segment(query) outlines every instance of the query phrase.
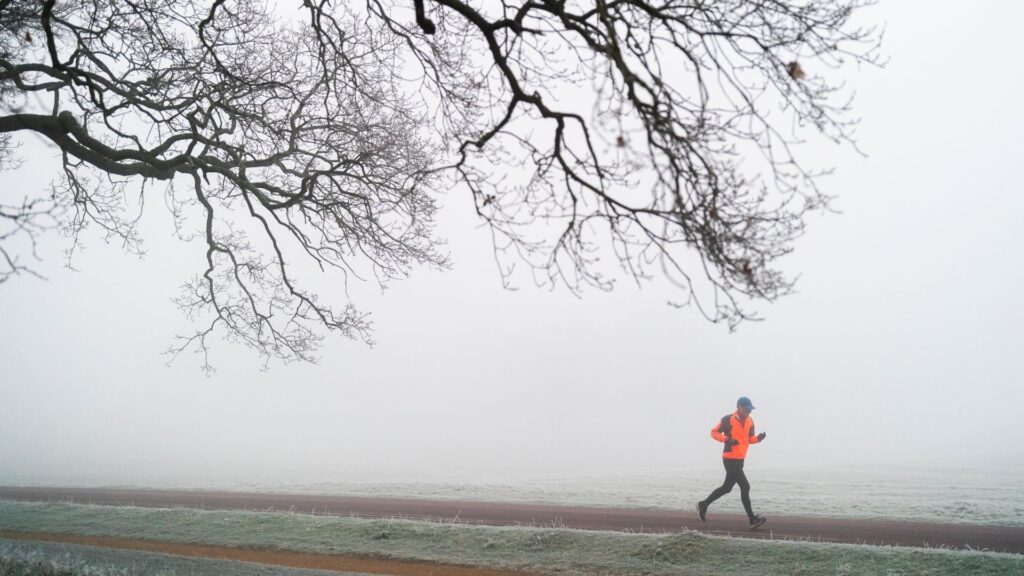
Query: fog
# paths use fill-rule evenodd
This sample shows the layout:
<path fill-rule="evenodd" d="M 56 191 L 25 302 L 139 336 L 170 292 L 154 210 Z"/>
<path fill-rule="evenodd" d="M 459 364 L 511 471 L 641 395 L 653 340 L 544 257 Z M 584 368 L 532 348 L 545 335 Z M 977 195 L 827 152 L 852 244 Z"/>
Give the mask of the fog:
<path fill-rule="evenodd" d="M 521 278 L 516 291 L 502 290 L 487 232 L 477 226 L 468 192 L 456 189 L 444 197 L 437 235 L 446 238 L 455 268 L 446 272 L 419 270 L 382 293 L 369 284 L 351 289 L 356 304 L 373 313 L 375 346 L 329 337 L 318 366 L 273 364 L 266 372 L 253 352 L 216 340 L 211 358 L 218 370 L 207 378 L 189 353 L 168 366 L 164 350 L 191 326 L 171 301 L 181 283 L 202 267 L 204 246 L 179 242 L 162 202 L 151 202 L 142 221 L 147 255 L 139 261 L 92 235 L 73 272 L 61 267 L 66 240 L 53 233 L 40 246 L 42 281 L 24 275 L 0 287 L 0 483 L 148 482 L 167 477 L 213 483 L 238 479 L 410 478 L 515 473 L 640 473 L 655 469 L 717 466 L 720 449 L 707 432 L 742 394 L 754 400 L 757 429 L 769 435 L 748 457 L 751 466 L 779 468 L 907 463 L 952 466 L 1024 461 L 1024 445 L 1014 436 L 1016 409 L 1024 403 L 1024 198 L 1019 181 L 1023 130 L 1020 7 L 1002 3 L 891 3 L 866 10 L 863 18 L 886 23 L 886 68 L 851 71 L 860 146 L 868 156 L 823 141 L 808 153 L 809 163 L 837 169 L 820 183 L 841 214 L 815 214 L 783 268 L 800 276 L 796 293 L 759 310 L 765 321 L 744 324 L 734 333 L 704 320 L 696 311 L 666 306 L 675 293 L 667 286 L 621 282 L 613 293 L 539 290 Z M 40 194 L 57 171 L 56 152 L 24 137 L 24 167 L 0 175 L 4 197 Z"/>

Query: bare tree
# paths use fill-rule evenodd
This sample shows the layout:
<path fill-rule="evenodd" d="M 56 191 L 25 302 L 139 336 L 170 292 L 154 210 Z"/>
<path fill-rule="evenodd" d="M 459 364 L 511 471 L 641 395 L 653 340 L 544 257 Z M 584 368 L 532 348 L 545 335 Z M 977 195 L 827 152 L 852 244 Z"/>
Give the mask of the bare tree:
<path fill-rule="evenodd" d="M 251 0 L 68 0 L 0 0 L 0 137 L 29 130 L 61 148 L 65 172 L 51 199 L 2 204 L 0 242 L 60 225 L 72 236 L 72 248 L 86 225 L 95 225 L 138 252 L 137 217 L 124 211 L 130 189 L 141 205 L 159 181 L 184 238 L 199 237 L 207 244 L 204 271 L 188 284 L 179 302 L 191 315 L 211 320 L 173 348 L 206 350 L 206 339 L 219 329 L 269 358 L 312 360 L 324 330 L 368 339 L 367 318 L 348 304 L 339 312 L 300 287 L 289 270 L 296 257 L 351 274 L 367 262 L 380 282 L 405 274 L 413 264 L 448 265 L 432 237 L 433 191 L 455 178 L 471 192 L 478 213 L 491 230 L 502 276 L 509 281 L 517 263 L 525 263 L 536 283 L 611 288 L 617 267 L 629 278 L 666 277 L 684 290 L 678 305 L 694 304 L 710 319 L 734 325 L 756 315 L 746 305 L 788 294 L 794 284 L 778 270 L 778 262 L 803 230 L 805 215 L 829 202 L 796 154 L 806 132 L 839 142 L 853 142 L 848 93 L 827 76 L 845 63 L 875 63 L 880 33 L 850 24 L 866 0 L 717 1 L 567 0 L 367 0 L 366 8 L 332 6 L 325 0 L 304 0 L 300 19 L 282 20 Z M 0 281 L 26 269 L 7 252 L 0 252 Z M 10 139 L 0 140 L 0 157 L 9 153 Z M 611 268 L 599 256 L 614 254 Z"/>
<path fill-rule="evenodd" d="M 74 246 L 85 226 L 95 226 L 133 252 L 140 251 L 136 214 L 126 212 L 126 196 L 137 191 L 139 208 L 153 193 L 151 182 L 167 183 L 163 193 L 183 238 L 200 237 L 207 245 L 204 268 L 185 288 L 177 303 L 202 323 L 200 330 L 176 343 L 173 353 L 194 346 L 205 353 L 209 336 L 219 329 L 270 358 L 312 360 L 324 327 L 350 337 L 368 338 L 368 319 L 348 303 L 339 310 L 303 289 L 293 276 L 288 261 L 302 256 L 319 266 L 356 274 L 362 260 L 383 283 L 417 263 L 444 266 L 445 258 L 437 253 L 430 233 L 435 207 L 428 188 L 434 151 L 420 136 L 424 119 L 400 96 L 396 38 L 339 17 L 323 28 L 281 21 L 255 1 L 217 2 L 79 0 L 68 2 L 9 1 L 1 4 L 5 38 L 0 80 L 19 100 L 5 100 L 0 132 L 34 131 L 55 143 L 63 153 L 64 177 L 55 187 L 53 205 Z M 31 205 L 3 207 L 22 231 L 34 221 Z M 6 274 L 18 272 L 18 264 L 10 264 Z M 47 103 L 49 111 L 32 112 Z"/>
<path fill-rule="evenodd" d="M 756 316 L 745 308 L 747 301 L 772 300 L 791 291 L 794 283 L 777 270 L 777 260 L 790 250 L 808 212 L 826 207 L 829 199 L 814 181 L 821 173 L 803 167 L 795 154 L 807 128 L 833 141 L 853 143 L 849 96 L 829 74 L 845 64 L 878 64 L 879 31 L 850 25 L 852 16 L 871 2 L 863 0 L 726 0 L 713 2 L 669 0 L 520 0 L 512 1 L 416 0 L 416 18 L 404 14 L 405 0 L 369 0 L 371 12 L 407 43 L 420 64 L 425 87 L 442 98 L 443 118 L 458 117 L 463 101 L 484 102 L 491 116 L 474 113 L 479 122 L 459 122 L 446 136 L 459 143 L 453 168 L 473 193 L 478 214 L 491 226 L 499 256 L 512 255 L 503 270 L 509 273 L 515 262 L 526 261 L 540 283 L 563 282 L 574 289 L 586 285 L 610 288 L 613 279 L 599 257 L 610 246 L 627 277 L 639 279 L 658 273 L 684 288 L 683 304 L 695 304 L 708 318 L 733 325 Z M 507 167 L 526 165 L 533 175 L 513 187 L 506 183 Z M 448 61 L 454 43 L 478 57 L 467 71 L 464 57 Z M 537 220 L 556 225 L 552 236 L 538 232 Z"/>

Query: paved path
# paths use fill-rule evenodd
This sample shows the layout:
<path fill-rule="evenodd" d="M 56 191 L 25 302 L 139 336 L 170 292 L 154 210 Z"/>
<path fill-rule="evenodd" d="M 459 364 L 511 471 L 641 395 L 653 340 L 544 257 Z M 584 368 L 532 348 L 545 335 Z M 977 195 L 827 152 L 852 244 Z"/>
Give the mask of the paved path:
<path fill-rule="evenodd" d="M 28 501 L 59 501 L 108 505 L 129 505 L 149 507 L 184 507 L 214 510 L 266 510 L 379 518 L 392 517 L 420 520 L 457 521 L 472 524 L 545 526 L 598 530 L 646 532 L 673 532 L 686 528 L 714 534 L 744 537 L 984 550 L 1024 554 L 1024 527 L 1015 527 L 899 521 L 860 520 L 783 516 L 772 517 L 758 530 L 750 531 L 743 516 L 709 514 L 707 522 L 700 522 L 695 511 L 581 507 L 509 503 L 472 502 L 314 495 L 200 491 L 13 487 L 0 487 L 0 499 Z"/>

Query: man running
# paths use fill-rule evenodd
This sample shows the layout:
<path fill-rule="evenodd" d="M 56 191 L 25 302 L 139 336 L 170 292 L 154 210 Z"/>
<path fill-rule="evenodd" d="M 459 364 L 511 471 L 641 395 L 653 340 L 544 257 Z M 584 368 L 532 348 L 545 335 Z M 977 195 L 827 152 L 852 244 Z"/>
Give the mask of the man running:
<path fill-rule="evenodd" d="M 744 460 L 749 445 L 763 441 L 767 435 L 763 432 L 756 435 L 753 421 L 749 413 L 755 408 L 748 397 L 738 398 L 736 412 L 725 416 L 711 429 L 711 436 L 717 441 L 724 443 L 723 459 L 726 475 L 723 485 L 714 490 L 706 499 L 697 503 L 697 508 L 701 522 L 705 521 L 706 513 L 709 505 L 722 496 L 730 492 L 736 483 L 740 486 L 742 503 L 749 519 L 751 530 L 760 526 L 767 520 L 753 513 L 749 495 L 750 486 L 743 471 Z"/>

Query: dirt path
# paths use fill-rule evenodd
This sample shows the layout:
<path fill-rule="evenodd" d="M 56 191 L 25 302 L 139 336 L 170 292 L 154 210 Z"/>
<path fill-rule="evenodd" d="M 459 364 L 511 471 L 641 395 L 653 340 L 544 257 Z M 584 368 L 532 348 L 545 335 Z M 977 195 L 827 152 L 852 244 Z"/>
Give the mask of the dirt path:
<path fill-rule="evenodd" d="M 807 517 L 773 517 L 758 531 L 750 531 L 743 516 L 710 514 L 706 523 L 700 523 L 695 511 L 648 510 L 498 503 L 235 492 L 15 487 L 0 487 L 0 499 L 31 501 L 58 501 L 112 505 L 130 505 L 150 507 L 183 507 L 224 510 L 269 510 L 379 518 L 392 517 L 420 520 L 455 520 L 470 524 L 547 526 L 599 530 L 646 532 L 672 532 L 689 529 L 728 536 L 965 549 L 1024 553 L 1024 527 L 1014 527 L 898 521 L 857 520 Z"/>
<path fill-rule="evenodd" d="M 528 573 L 445 564 L 396 560 L 348 555 L 334 555 L 176 543 L 113 537 L 102 537 L 36 532 L 10 532 L 0 530 L 0 538 L 9 540 L 42 541 L 159 553 L 172 555 L 248 562 L 286 567 L 397 576 L 434 576 L 441 574 L 448 576 L 530 576 Z"/>

